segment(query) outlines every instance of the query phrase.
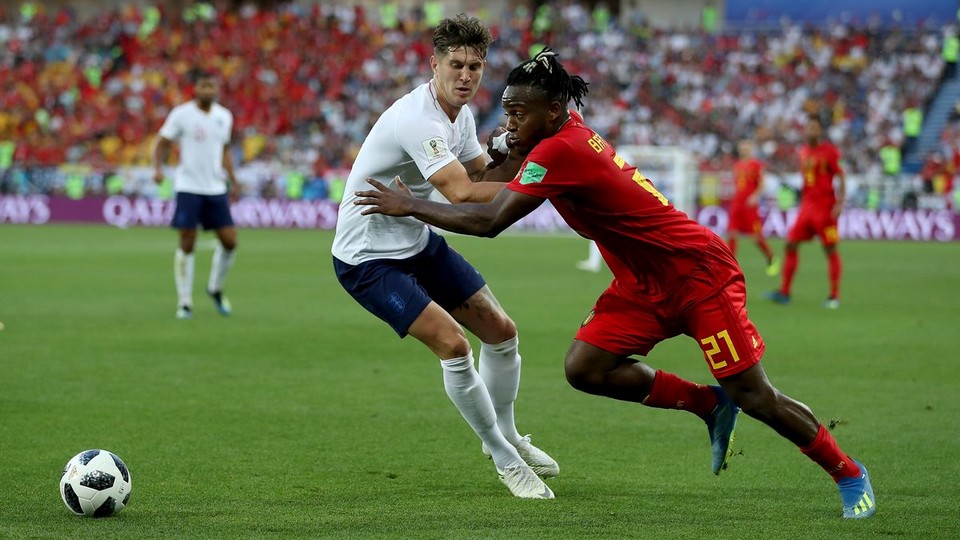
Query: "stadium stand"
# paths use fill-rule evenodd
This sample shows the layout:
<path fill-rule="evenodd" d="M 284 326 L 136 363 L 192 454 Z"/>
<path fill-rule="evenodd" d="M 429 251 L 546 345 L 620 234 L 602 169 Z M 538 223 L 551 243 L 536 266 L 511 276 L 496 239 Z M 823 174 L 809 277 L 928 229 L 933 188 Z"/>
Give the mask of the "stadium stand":
<path fill-rule="evenodd" d="M 290 170 L 321 183 L 347 169 L 377 113 L 418 81 L 428 77 L 429 29 L 443 12 L 443 3 L 430 1 L 418 8 L 331 4 L 287 4 L 263 10 L 246 3 L 236 9 L 181 2 L 154 7 L 135 3 L 97 12 L 29 3 L 0 6 L 0 190 L 6 193 L 39 192 L 64 189 L 63 164 L 80 164 L 89 173 L 82 193 L 99 193 L 109 190 L 107 179 L 117 167 L 147 165 L 153 136 L 171 106 L 189 98 L 191 70 L 210 67 L 222 76 L 221 101 L 235 113 L 235 157 L 248 166 L 243 180 L 249 194 L 284 195 L 283 175 Z M 927 109 L 942 88 L 959 86 L 954 65 L 946 77 L 941 51 L 949 29 L 834 23 L 819 25 L 784 24 L 765 30 L 708 32 L 702 28 L 664 29 L 653 25 L 641 10 L 626 10 L 617 16 L 598 4 L 548 1 L 533 11 L 524 3 L 489 17 L 497 40 L 474 109 L 483 132 L 500 122 L 499 97 L 507 70 L 543 43 L 558 49 L 568 67 L 593 83 L 584 115 L 589 123 L 619 145 L 674 145 L 692 148 L 703 170 L 725 170 L 731 165 L 736 140 L 753 137 L 772 171 L 795 169 L 793 158 L 805 115 L 823 115 L 851 173 L 882 175 L 881 148 L 907 144 L 902 115 L 910 106 L 946 117 L 957 98 L 932 111 Z M 957 123 L 943 118 L 940 140 L 953 163 Z M 125 182 L 123 192 L 153 194 L 144 182 Z M 327 195 L 323 186 L 308 193 Z"/>

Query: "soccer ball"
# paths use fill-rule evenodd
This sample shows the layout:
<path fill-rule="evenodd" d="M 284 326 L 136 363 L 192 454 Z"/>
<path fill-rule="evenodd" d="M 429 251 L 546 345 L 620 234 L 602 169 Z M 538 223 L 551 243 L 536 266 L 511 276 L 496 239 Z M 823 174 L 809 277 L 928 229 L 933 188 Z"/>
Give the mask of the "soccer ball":
<path fill-rule="evenodd" d="M 107 517 L 120 512 L 128 503 L 132 489 L 130 473 L 123 461 L 116 455 L 106 450 L 92 449 L 76 454 L 64 467 L 60 482 L 60 494 L 67 507 L 76 514 L 88 517 Z"/>

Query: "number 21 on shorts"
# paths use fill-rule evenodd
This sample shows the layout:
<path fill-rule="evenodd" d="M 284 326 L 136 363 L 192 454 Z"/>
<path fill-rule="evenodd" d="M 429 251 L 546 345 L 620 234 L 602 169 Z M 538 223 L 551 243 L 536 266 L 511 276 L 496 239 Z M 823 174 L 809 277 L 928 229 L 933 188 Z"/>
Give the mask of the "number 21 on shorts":
<path fill-rule="evenodd" d="M 735 363 L 740 360 L 739 356 L 734 346 L 727 330 L 725 329 L 715 334 L 699 340 L 699 342 L 707 360 L 713 370 L 719 370 L 727 366 L 730 359 Z"/>

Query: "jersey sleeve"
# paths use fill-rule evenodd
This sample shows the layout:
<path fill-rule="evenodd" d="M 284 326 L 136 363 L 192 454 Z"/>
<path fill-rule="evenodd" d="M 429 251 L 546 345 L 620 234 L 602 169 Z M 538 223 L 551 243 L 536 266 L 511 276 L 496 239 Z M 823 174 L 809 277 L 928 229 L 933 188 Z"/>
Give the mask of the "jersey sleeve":
<path fill-rule="evenodd" d="M 164 123 L 157 134 L 164 138 L 173 141 L 179 140 L 183 131 L 180 120 L 182 108 L 175 108 L 167 117 Z"/>
<path fill-rule="evenodd" d="M 545 199 L 558 196 L 574 189 L 577 184 L 577 171 L 576 159 L 569 158 L 576 153 L 564 142 L 558 139 L 546 139 L 534 148 L 528 155 L 514 180 L 507 184 L 507 188 L 517 192 Z"/>
<path fill-rule="evenodd" d="M 224 108 L 226 123 L 226 127 L 223 144 L 226 145 L 230 144 L 232 139 L 233 134 L 233 130 L 234 118 L 232 113 L 228 109 Z"/>
<path fill-rule="evenodd" d="M 458 158 L 450 151 L 445 129 L 439 119 L 423 118 L 415 118 L 408 115 L 402 115 L 398 120 L 395 133 L 396 139 L 403 150 L 415 163 L 424 179 L 428 179 L 435 173 L 445 166 Z"/>

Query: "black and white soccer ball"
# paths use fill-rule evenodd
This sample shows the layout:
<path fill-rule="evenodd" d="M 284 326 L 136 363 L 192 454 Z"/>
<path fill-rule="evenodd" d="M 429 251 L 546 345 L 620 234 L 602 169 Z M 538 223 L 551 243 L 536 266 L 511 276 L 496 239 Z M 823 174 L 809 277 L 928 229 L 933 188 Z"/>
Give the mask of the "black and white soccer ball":
<path fill-rule="evenodd" d="M 120 458 L 107 450 L 93 449 L 81 452 L 68 461 L 64 468 L 60 482 L 60 494 L 67 507 L 75 514 L 90 517 L 107 517 L 118 513 L 124 509 L 129 501 L 132 489 L 132 484 L 129 470 Z"/>

